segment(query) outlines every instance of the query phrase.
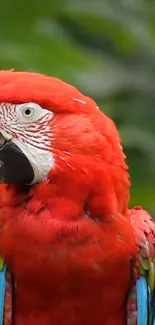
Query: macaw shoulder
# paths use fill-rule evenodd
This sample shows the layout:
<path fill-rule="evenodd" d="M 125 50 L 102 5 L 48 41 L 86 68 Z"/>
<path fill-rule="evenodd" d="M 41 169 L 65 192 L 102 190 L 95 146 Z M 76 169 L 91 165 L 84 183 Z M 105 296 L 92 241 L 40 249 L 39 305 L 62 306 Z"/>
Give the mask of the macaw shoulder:
<path fill-rule="evenodd" d="M 129 216 L 130 220 L 133 230 L 135 237 L 136 243 L 139 248 L 143 248 L 144 246 L 148 245 L 148 243 L 153 246 L 155 245 L 155 223 L 154 221 L 148 212 L 142 209 L 142 207 L 138 206 L 130 210 L 129 211 Z"/>

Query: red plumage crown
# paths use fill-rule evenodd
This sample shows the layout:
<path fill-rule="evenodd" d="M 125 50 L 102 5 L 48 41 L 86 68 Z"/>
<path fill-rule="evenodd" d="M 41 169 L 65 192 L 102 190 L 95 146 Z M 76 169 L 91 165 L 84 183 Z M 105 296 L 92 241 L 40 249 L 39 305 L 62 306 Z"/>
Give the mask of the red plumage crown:
<path fill-rule="evenodd" d="M 18 103 L 31 102 L 35 102 L 41 105 L 42 107 L 53 110 L 57 112 L 68 112 L 72 113 L 86 112 L 84 113 L 90 112 L 96 110 L 96 104 L 91 98 L 87 97 L 82 94 L 74 87 L 59 79 L 54 77 L 50 77 L 39 73 L 23 72 L 15 72 L 12 70 L 4 71 L 0 71 L 0 102 Z M 85 105 L 81 105 L 80 101 L 85 103 Z M 74 100 L 78 98 L 78 101 Z"/>

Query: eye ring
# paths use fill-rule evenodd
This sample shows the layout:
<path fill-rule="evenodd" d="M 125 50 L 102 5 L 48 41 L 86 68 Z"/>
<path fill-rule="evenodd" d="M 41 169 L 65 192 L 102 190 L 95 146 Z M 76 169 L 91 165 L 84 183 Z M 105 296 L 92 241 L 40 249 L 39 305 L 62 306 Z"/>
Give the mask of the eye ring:
<path fill-rule="evenodd" d="M 35 122 L 41 117 L 44 116 L 46 110 L 44 110 L 41 106 L 36 103 L 32 102 L 30 102 L 26 103 L 19 104 L 16 106 L 16 110 L 19 121 L 21 123 L 27 124 Z M 49 115 L 49 110 L 48 113 Z"/>

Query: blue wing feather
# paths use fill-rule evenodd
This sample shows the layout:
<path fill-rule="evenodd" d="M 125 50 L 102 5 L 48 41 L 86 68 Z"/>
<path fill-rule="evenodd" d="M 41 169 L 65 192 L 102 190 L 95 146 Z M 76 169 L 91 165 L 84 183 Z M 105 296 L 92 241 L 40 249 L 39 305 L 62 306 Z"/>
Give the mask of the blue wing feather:
<path fill-rule="evenodd" d="M 148 286 L 146 277 L 142 276 L 137 280 L 136 284 L 137 298 L 137 325 L 148 325 Z"/>
<path fill-rule="evenodd" d="M 0 272 L 0 325 L 3 325 L 3 321 L 4 307 L 5 289 L 6 291 L 6 266 L 5 264 Z"/>

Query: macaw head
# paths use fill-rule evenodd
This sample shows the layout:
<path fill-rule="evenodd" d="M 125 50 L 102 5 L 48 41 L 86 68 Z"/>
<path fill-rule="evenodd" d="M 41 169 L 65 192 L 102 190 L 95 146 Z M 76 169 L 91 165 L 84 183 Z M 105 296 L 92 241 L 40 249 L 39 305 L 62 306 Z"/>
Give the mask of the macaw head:
<path fill-rule="evenodd" d="M 5 183 L 15 185 L 23 185 L 33 187 L 41 183 L 51 183 L 55 190 L 61 196 L 65 195 L 78 196 L 87 204 L 92 212 L 98 207 L 98 214 L 104 209 L 103 211 L 124 213 L 127 209 L 129 184 L 127 166 L 124 160 L 125 158 L 120 142 L 120 138 L 113 121 L 101 112 L 94 101 L 80 93 L 76 88 L 58 79 L 34 73 L 7 71 L 0 71 L 0 176 Z"/>

